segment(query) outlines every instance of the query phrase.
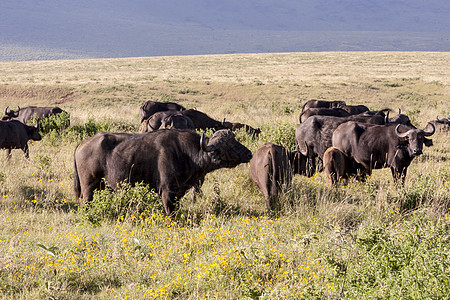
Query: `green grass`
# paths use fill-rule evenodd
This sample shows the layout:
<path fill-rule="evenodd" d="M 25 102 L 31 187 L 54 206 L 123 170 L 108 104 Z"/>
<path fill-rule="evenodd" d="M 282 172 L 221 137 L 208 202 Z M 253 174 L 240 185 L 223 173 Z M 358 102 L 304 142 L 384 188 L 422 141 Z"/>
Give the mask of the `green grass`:
<path fill-rule="evenodd" d="M 389 169 L 377 170 L 363 183 L 352 180 L 344 187 L 331 187 L 321 172 L 310 179 L 297 174 L 280 199 L 280 210 L 276 217 L 268 217 L 263 197 L 251 180 L 248 163 L 232 169 L 221 169 L 207 175 L 202 194 L 194 203 L 186 194 L 173 220 L 165 216 L 159 199 L 144 186 L 132 187 L 126 185 L 116 194 L 108 190 L 97 193 L 94 203 L 80 207 L 73 197 L 73 153 L 78 141 L 100 130 L 138 132 L 139 105 L 146 100 L 176 101 L 187 107 L 196 107 L 218 120 L 239 121 L 262 129 L 259 138 L 251 138 L 243 132 L 237 132 L 237 139 L 253 151 L 268 141 L 282 144 L 293 150 L 295 126 L 303 103 L 309 99 L 343 99 L 352 104 L 365 104 L 374 109 L 389 108 L 407 112 L 420 129 L 437 116 L 449 115 L 449 98 L 448 53 L 357 53 L 308 53 L 150 58 L 11 63 L 0 63 L 0 105 L 14 107 L 32 105 L 57 105 L 70 113 L 71 126 L 61 131 L 58 121 L 49 124 L 44 140 L 30 144 L 30 160 L 26 160 L 20 150 L 13 150 L 11 161 L 0 160 L 0 299 L 139 299 L 143 298 L 172 299 L 367 299 L 448 299 L 450 264 L 450 154 L 447 134 L 437 133 L 432 137 L 434 144 L 410 165 L 404 187 L 395 187 Z"/>

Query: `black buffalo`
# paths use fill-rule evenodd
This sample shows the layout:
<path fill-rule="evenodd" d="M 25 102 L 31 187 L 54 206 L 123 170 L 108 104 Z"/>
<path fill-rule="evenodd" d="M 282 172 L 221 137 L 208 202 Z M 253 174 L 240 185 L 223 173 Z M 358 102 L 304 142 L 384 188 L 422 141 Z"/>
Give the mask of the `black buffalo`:
<path fill-rule="evenodd" d="M 140 108 L 140 120 L 141 124 L 145 119 L 147 119 L 152 115 L 157 112 L 164 111 L 181 111 L 186 109 L 182 106 L 176 103 L 172 102 L 164 102 L 150 101 L 146 101 Z"/>
<path fill-rule="evenodd" d="M 268 211 L 271 212 L 275 209 L 278 194 L 284 187 L 290 183 L 294 174 L 300 174 L 304 175 L 306 172 L 306 157 L 295 151 L 289 151 L 282 146 L 271 143 L 267 143 L 256 150 L 253 157 L 250 162 L 251 177 L 263 194 L 265 198 Z"/>
<path fill-rule="evenodd" d="M 163 111 L 161 112 L 157 112 L 141 123 L 141 132 L 148 132 L 157 130 L 162 129 L 190 129 L 195 130 L 195 125 L 191 119 L 187 116 L 183 115 L 180 111 Z"/>
<path fill-rule="evenodd" d="M 299 118 L 299 123 L 303 123 L 305 120 L 314 115 L 322 115 L 340 117 L 346 117 L 351 115 L 351 114 L 344 110 L 340 108 L 310 108 L 302 112 Z"/>
<path fill-rule="evenodd" d="M 197 110 L 193 109 L 189 109 L 185 110 L 180 112 L 180 113 L 190 118 L 194 124 L 195 128 L 204 130 L 209 129 L 213 129 L 217 130 L 224 129 L 232 129 L 230 128 L 226 128 L 229 127 L 223 124 L 226 122 L 216 120 L 208 116 L 207 114 Z"/>
<path fill-rule="evenodd" d="M 429 121 L 435 126 L 435 127 L 437 131 L 444 132 L 449 132 L 450 130 L 450 118 L 445 118 L 439 119 L 439 117 L 436 117 L 436 120 Z"/>
<path fill-rule="evenodd" d="M 369 109 L 367 106 L 363 105 L 344 105 L 340 107 L 340 108 L 348 112 L 350 115 L 354 115 L 362 113 L 369 111 Z"/>
<path fill-rule="evenodd" d="M 310 108 L 339 108 L 342 106 L 346 105 L 345 101 L 334 101 L 320 100 L 316 100 L 312 99 L 314 100 L 309 100 L 303 105 L 302 112 Z"/>
<path fill-rule="evenodd" d="M 13 120 L 11 121 L 0 121 L 0 149 L 7 149 L 7 159 L 10 159 L 12 149 L 22 149 L 25 154 L 25 157 L 28 158 L 29 156 L 28 140 L 34 140 L 38 141 L 42 138 L 37 127 L 27 125 L 17 120 Z"/>
<path fill-rule="evenodd" d="M 252 156 L 251 151 L 235 140 L 234 134 L 227 130 L 220 130 L 216 132 L 208 139 L 191 130 L 169 130 L 165 129 L 142 134 L 112 133 L 102 132 L 82 141 L 76 148 L 74 156 L 74 164 L 75 170 L 74 187 L 76 198 L 82 197 L 84 201 L 92 201 L 94 190 L 103 187 L 103 178 L 112 188 L 116 188 L 119 183 L 125 181 L 132 183 L 143 182 L 148 184 L 158 192 L 162 199 L 166 214 L 172 215 L 177 201 L 185 195 L 186 191 L 195 185 L 204 178 L 206 174 L 220 168 L 232 168 L 241 163 L 249 162 Z"/>
<path fill-rule="evenodd" d="M 341 124 L 350 121 L 357 121 L 362 123 L 381 124 L 385 124 L 385 117 L 378 115 L 368 116 L 356 115 L 352 115 L 347 117 L 317 116 L 312 116 L 297 126 L 295 134 L 297 149 L 304 155 L 308 154 L 308 174 L 312 174 L 316 171 L 315 160 L 317 156 L 322 160 L 323 155 L 328 148 L 332 146 L 332 135 L 335 129 Z"/>
<path fill-rule="evenodd" d="M 31 119 L 34 118 L 39 119 L 47 117 L 51 115 L 56 115 L 63 112 L 62 108 L 56 107 L 44 107 L 30 106 L 22 108 L 18 107 L 17 111 L 12 110 L 8 110 L 8 106 L 5 110 L 5 114 L 2 119 L 3 121 L 12 120 L 17 120 L 25 124 Z"/>
<path fill-rule="evenodd" d="M 369 175 L 372 173 L 372 169 L 390 167 L 392 172 L 393 177 L 396 182 L 400 179 L 403 183 L 406 176 L 407 169 L 414 157 L 422 154 L 423 145 L 432 146 L 432 140 L 425 138 L 434 134 L 436 128 L 430 122 L 424 130 L 412 128 L 401 124 L 377 125 L 372 126 L 355 122 L 348 122 L 341 125 L 334 131 L 332 139 L 333 146 L 337 148 L 363 166 L 367 170 Z"/>

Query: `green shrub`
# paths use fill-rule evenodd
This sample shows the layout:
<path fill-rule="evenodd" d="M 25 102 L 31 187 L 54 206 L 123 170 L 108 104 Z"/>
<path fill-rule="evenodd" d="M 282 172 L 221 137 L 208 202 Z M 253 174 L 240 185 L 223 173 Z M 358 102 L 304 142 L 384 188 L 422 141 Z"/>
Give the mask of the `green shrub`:
<path fill-rule="evenodd" d="M 281 145 L 290 150 L 295 150 L 295 134 L 296 124 L 294 123 L 282 122 L 271 126 L 265 126 L 261 128 L 261 139 L 264 143 L 268 142 L 272 142 L 272 143 Z"/>
<path fill-rule="evenodd" d="M 60 133 L 70 126 L 70 114 L 67 112 L 63 111 L 63 112 L 55 115 L 51 115 L 47 117 L 39 119 L 39 129 L 40 133 L 44 135 L 47 134 L 52 131 L 56 131 L 56 132 Z M 30 119 L 29 124 L 36 124 L 38 120 L 36 120 L 38 119 L 34 117 Z"/>
<path fill-rule="evenodd" d="M 144 220 L 150 218 L 154 215 L 160 215 L 163 210 L 162 202 L 156 192 L 147 185 L 143 183 L 139 183 L 134 185 L 127 183 L 122 183 L 119 188 L 114 191 L 110 188 L 103 190 L 97 190 L 94 194 L 93 200 L 83 206 L 80 210 L 81 218 L 86 221 L 95 225 L 99 225 L 104 221 L 127 220 L 131 219 L 140 220 Z"/>

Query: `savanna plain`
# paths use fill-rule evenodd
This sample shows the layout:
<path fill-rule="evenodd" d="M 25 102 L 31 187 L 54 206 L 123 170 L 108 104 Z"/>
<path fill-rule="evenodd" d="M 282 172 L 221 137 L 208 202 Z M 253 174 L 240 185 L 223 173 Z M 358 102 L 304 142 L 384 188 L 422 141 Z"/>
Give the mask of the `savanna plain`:
<path fill-rule="evenodd" d="M 248 163 L 232 169 L 221 169 L 207 175 L 201 194 L 194 203 L 188 194 L 182 200 L 174 218 L 166 217 L 158 197 L 144 185 L 125 186 L 115 193 L 108 190 L 97 193 L 92 204 L 82 206 L 75 199 L 73 191 L 73 155 L 76 145 L 83 139 L 99 131 L 139 132 L 139 106 L 147 100 L 174 101 L 188 108 L 196 108 L 219 120 L 244 123 L 262 129 L 259 137 L 251 137 L 240 131 L 236 132 L 237 139 L 252 151 L 270 141 L 294 150 L 295 144 L 294 133 L 303 104 L 310 99 L 344 100 L 349 104 L 363 104 L 374 110 L 387 108 L 407 114 L 415 126 L 423 129 L 433 118 L 450 116 L 450 53 L 410 52 L 326 52 L 316 53 L 254 54 L 83 60 L 15 62 L 0 63 L 0 109 L 33 106 L 58 106 L 70 113 L 70 128 L 49 130 L 40 141 L 30 143 L 30 159 L 26 159 L 21 150 L 13 150 L 11 159 L 6 161 L 6 151 L 2 150 L 0 162 L 0 299 L 366 299 L 450 299 L 450 168 L 449 133 L 437 132 L 431 137 L 434 144 L 411 162 L 404 185 L 395 185 L 389 169 L 376 170 L 364 183 L 352 180 L 345 186 L 331 187 L 322 172 L 310 178 L 296 175 L 280 197 L 280 211 L 271 217 L 267 212 L 263 196 L 252 182 Z"/>

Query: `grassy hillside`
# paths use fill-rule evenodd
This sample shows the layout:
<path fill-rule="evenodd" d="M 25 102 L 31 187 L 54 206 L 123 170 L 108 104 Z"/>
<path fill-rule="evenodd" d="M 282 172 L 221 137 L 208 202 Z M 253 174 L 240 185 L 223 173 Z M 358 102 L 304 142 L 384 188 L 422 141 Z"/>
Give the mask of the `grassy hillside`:
<path fill-rule="evenodd" d="M 106 192 L 99 194 L 99 200 L 116 201 L 130 198 L 134 201 L 150 203 L 147 210 L 139 211 L 132 207 L 116 216 L 111 212 L 80 209 L 73 196 L 73 150 L 82 137 L 97 130 L 136 132 L 139 127 L 139 105 L 147 100 L 176 101 L 186 107 L 195 107 L 215 118 L 245 123 L 263 130 L 259 138 L 251 139 L 242 132 L 237 133 L 238 139 L 253 151 L 266 142 L 271 141 L 293 148 L 295 128 L 303 103 L 310 99 L 342 99 L 352 104 L 364 104 L 373 109 L 389 108 L 407 113 L 417 127 L 424 128 L 428 120 L 449 115 L 450 53 L 376 52 L 339 53 L 335 52 L 168 57 L 0 63 L 0 108 L 34 105 L 57 105 L 70 113 L 72 127 L 60 134 L 52 132 L 30 146 L 30 160 L 26 160 L 20 150 L 13 150 L 11 161 L 0 160 L 0 294 L 2 298 L 110 299 L 123 298 L 195 299 L 200 298 L 238 299 L 333 298 L 445 298 L 449 289 L 450 255 L 449 239 L 450 213 L 450 154 L 447 134 L 438 132 L 432 137 L 434 145 L 412 162 L 403 188 L 394 186 L 389 169 L 378 170 L 364 183 L 353 181 L 346 187 L 332 188 L 321 173 L 311 178 L 297 175 L 280 200 L 282 209 L 277 217 L 268 217 L 263 197 L 251 181 L 248 164 L 213 172 L 206 177 L 202 195 L 193 203 L 188 196 L 183 198 L 177 216 L 172 219 L 165 218 L 157 198 L 148 198 L 144 187 L 123 190 L 117 195 Z"/>

